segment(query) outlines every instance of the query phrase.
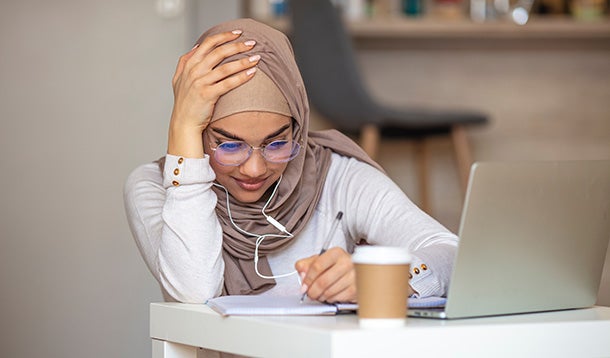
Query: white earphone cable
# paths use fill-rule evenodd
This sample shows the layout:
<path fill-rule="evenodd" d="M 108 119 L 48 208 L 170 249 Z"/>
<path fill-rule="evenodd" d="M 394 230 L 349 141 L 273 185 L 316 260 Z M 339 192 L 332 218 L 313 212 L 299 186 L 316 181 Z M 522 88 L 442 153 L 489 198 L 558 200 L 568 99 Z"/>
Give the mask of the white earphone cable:
<path fill-rule="evenodd" d="M 264 234 L 262 235 L 251 233 L 237 226 L 232 217 L 228 190 L 223 186 L 217 183 L 213 183 L 213 185 L 222 188 L 226 194 L 226 201 L 227 211 L 230 221 L 235 228 L 237 230 L 242 233 L 256 238 L 254 256 L 254 265 L 256 274 L 260 277 L 266 279 L 271 279 L 287 277 L 296 274 L 296 270 L 289 273 L 269 276 L 261 274 L 258 269 L 258 262 L 259 260 L 258 249 L 263 240 L 269 237 L 285 238 L 289 238 L 293 237 L 293 234 L 287 231 L 285 227 L 275 219 L 265 213 L 265 210 L 274 196 L 278 188 L 282 178 L 282 176 L 280 176 L 269 198 L 263 207 L 261 211 L 266 220 L 279 230 L 287 234 L 286 235 L 280 234 Z"/>

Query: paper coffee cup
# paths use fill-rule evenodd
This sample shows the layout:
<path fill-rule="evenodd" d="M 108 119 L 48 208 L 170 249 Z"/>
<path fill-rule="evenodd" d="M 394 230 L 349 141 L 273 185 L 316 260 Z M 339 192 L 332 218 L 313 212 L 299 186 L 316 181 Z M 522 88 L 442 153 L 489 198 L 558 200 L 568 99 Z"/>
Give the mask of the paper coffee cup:
<path fill-rule="evenodd" d="M 363 327 L 398 327 L 404 325 L 406 319 L 409 288 L 409 273 L 411 258 L 408 249 L 400 247 L 376 246 L 357 246 L 352 257 L 356 273 L 356 279 L 359 323 Z"/>

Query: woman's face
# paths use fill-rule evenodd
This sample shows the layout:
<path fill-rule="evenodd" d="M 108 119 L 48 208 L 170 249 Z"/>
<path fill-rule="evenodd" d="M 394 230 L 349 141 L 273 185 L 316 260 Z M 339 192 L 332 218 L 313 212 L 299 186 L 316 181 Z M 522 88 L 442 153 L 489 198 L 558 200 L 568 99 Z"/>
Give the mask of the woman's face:
<path fill-rule="evenodd" d="M 260 149 L 255 149 L 247 160 L 236 166 L 222 165 L 216 160 L 213 148 L 217 148 L 221 143 L 231 141 L 242 141 L 255 148 L 263 146 L 275 141 L 292 139 L 292 119 L 287 116 L 266 112 L 243 112 L 225 117 L 210 124 L 203 136 L 205 153 L 210 156 L 210 164 L 215 172 L 217 182 L 224 186 L 235 199 L 245 203 L 257 202 L 271 186 L 276 182 L 287 167 L 288 163 L 275 163 L 267 161 L 263 156 Z"/>

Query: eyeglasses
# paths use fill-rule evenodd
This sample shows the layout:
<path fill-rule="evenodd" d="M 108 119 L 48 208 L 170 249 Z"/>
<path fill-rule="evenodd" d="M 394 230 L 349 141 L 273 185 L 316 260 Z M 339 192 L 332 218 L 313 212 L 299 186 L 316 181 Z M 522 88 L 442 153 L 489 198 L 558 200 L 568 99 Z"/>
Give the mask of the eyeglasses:
<path fill-rule="evenodd" d="M 222 142 L 215 147 L 210 147 L 214 154 L 214 158 L 219 164 L 227 166 L 238 166 L 248 160 L 255 149 L 260 150 L 263 157 L 266 161 L 273 163 L 285 163 L 295 158 L 299 153 L 301 145 L 292 139 L 288 140 L 277 140 L 267 144 L 262 145 L 258 147 L 254 147 L 243 141 L 230 141 Z"/>

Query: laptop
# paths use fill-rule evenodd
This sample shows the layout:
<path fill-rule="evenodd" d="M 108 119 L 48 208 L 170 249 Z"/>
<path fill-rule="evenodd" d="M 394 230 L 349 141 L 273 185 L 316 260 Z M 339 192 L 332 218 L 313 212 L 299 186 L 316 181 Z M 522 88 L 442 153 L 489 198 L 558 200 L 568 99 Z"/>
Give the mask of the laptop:
<path fill-rule="evenodd" d="M 429 309 L 409 309 L 408 316 L 449 319 L 537 312 L 589 307 L 595 305 L 610 237 L 610 160 L 575 161 L 478 162 L 472 166 L 459 229 L 460 240 L 445 307 Z"/>

